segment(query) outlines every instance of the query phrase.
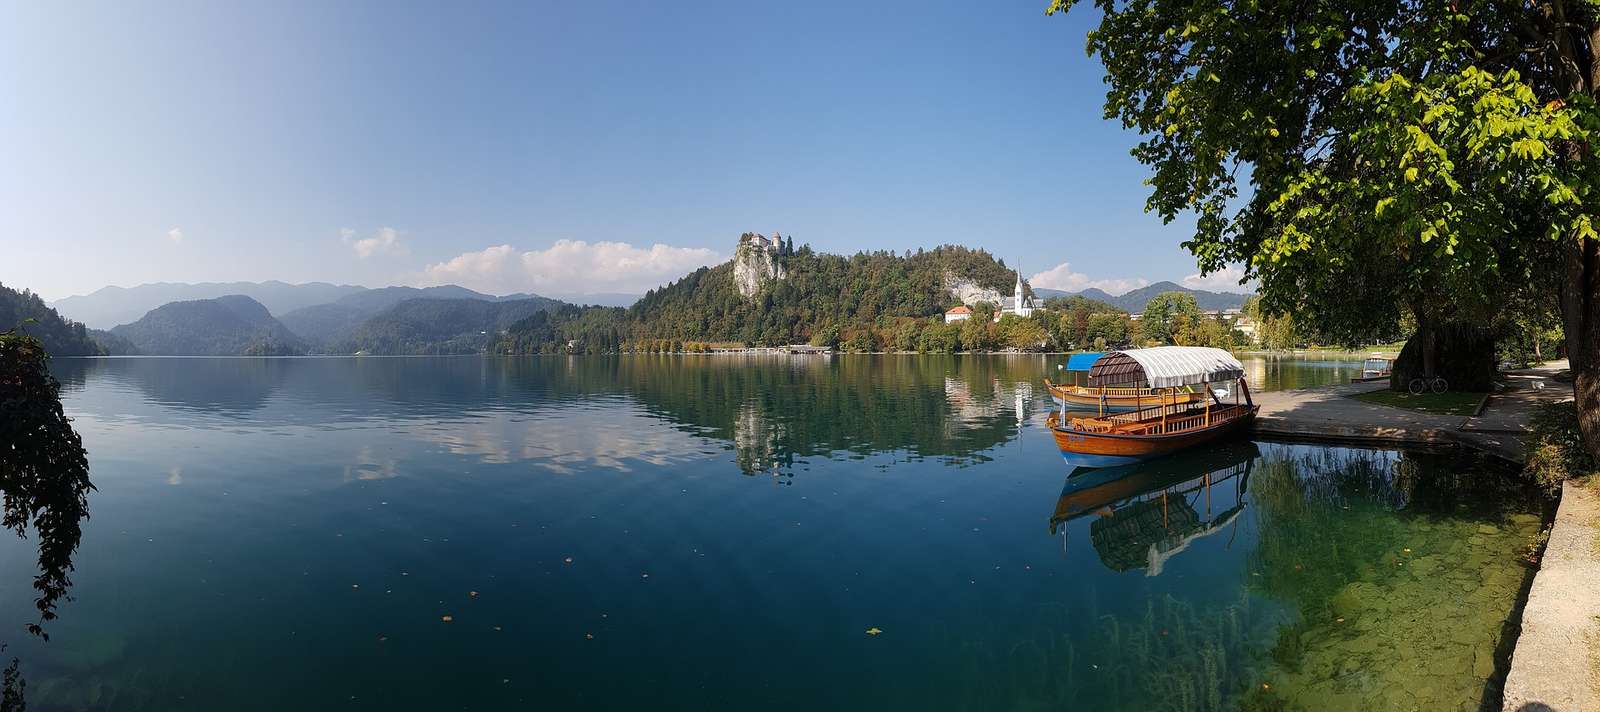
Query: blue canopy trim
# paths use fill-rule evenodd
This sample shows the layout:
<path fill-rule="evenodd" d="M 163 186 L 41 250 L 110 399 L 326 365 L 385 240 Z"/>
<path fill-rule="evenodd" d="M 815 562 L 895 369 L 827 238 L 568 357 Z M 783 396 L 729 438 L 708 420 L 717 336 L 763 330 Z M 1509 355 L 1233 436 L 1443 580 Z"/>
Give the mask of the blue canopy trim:
<path fill-rule="evenodd" d="M 1094 352 L 1092 353 L 1080 353 L 1071 355 L 1068 360 L 1065 369 L 1071 371 L 1088 371 L 1096 361 L 1105 354 L 1102 352 Z"/>

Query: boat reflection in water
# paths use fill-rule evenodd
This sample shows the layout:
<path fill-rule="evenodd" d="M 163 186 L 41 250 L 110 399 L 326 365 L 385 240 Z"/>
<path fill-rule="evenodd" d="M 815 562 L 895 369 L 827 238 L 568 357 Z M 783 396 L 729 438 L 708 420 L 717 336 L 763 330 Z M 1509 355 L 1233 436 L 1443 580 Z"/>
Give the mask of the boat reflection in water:
<path fill-rule="evenodd" d="M 1254 442 L 1236 442 L 1139 464 L 1099 469 L 1077 468 L 1068 476 L 1049 523 L 1052 536 L 1060 532 L 1065 548 L 1066 522 L 1094 514 L 1089 530 L 1092 544 L 1104 566 L 1118 572 L 1144 568 L 1147 577 L 1161 574 L 1166 561 L 1188 547 L 1195 540 L 1216 533 L 1234 522 L 1245 506 L 1245 493 L 1249 474 L 1260 453 Z"/>

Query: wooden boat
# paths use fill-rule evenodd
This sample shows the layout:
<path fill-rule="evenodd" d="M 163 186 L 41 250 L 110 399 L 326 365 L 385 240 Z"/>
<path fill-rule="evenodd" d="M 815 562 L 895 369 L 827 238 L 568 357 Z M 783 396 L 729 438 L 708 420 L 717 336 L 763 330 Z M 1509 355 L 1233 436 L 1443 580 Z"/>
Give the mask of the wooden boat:
<path fill-rule="evenodd" d="M 1112 467 L 1154 458 L 1237 434 L 1249 425 L 1258 409 L 1251 400 L 1242 365 L 1224 350 L 1198 347 L 1162 347 L 1111 352 L 1099 358 L 1089 372 L 1089 388 L 1122 385 L 1155 389 L 1159 396 L 1153 405 L 1122 413 L 1077 418 L 1065 412 L 1052 413 L 1048 421 L 1057 445 L 1068 463 L 1085 467 Z M 1223 402 L 1213 383 L 1232 383 L 1233 404 Z M 1186 400 L 1179 388 L 1199 386 L 1199 402 Z"/>
<path fill-rule="evenodd" d="M 1084 385 L 1085 376 L 1095 362 L 1106 354 L 1100 352 L 1074 354 L 1059 368 L 1072 378 L 1073 384 L 1055 383 L 1048 379 L 1044 379 L 1047 389 L 1053 399 L 1065 408 L 1093 409 L 1103 414 L 1108 411 L 1134 410 L 1156 403 L 1159 397 L 1155 389 L 1144 387 L 1092 387 Z M 1199 392 L 1192 388 L 1186 388 L 1173 396 L 1175 402 L 1197 402 L 1200 398 Z"/>
<path fill-rule="evenodd" d="M 1375 354 L 1370 358 L 1366 359 L 1363 365 L 1362 375 L 1358 378 L 1351 378 L 1352 383 L 1376 381 L 1389 379 L 1396 359 L 1391 357 L 1382 356 Z"/>

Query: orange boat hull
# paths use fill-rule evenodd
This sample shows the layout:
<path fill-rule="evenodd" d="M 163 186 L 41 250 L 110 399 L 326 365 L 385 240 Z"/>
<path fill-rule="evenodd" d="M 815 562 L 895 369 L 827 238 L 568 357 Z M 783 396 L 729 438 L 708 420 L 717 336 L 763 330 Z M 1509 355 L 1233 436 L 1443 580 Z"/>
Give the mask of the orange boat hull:
<path fill-rule="evenodd" d="M 1253 420 L 1258 407 L 1249 405 L 1247 412 L 1227 418 L 1208 426 L 1160 435 L 1113 432 L 1094 432 L 1057 426 L 1052 428 L 1053 437 L 1064 458 L 1069 464 L 1082 467 L 1110 467 L 1135 463 L 1228 437 L 1243 432 Z"/>

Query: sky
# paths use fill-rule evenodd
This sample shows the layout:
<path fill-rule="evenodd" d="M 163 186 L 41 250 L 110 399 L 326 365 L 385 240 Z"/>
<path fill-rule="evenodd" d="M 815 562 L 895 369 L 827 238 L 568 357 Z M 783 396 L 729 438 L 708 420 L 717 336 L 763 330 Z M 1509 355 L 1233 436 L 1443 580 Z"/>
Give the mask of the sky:
<path fill-rule="evenodd" d="M 1127 154 L 1139 137 L 1103 117 L 1103 67 L 1085 53 L 1085 33 L 1099 18 L 1092 6 L 1047 18 L 1044 0 L 881 2 L 517 2 L 513 3 L 295 2 L 42 3 L 0 0 L 0 277 L 0 282 L 56 299 L 104 287 L 162 281 L 322 281 L 369 286 L 455 284 L 494 293 L 530 292 L 559 297 L 647 291 L 703 265 L 725 261 L 741 232 L 781 233 L 828 253 L 963 244 L 992 251 L 1041 287 L 1122 291 L 1160 280 L 1241 291 L 1232 275 L 1200 276 L 1182 243 L 1193 222 L 1163 223 L 1143 210 L 1148 170 Z"/>

